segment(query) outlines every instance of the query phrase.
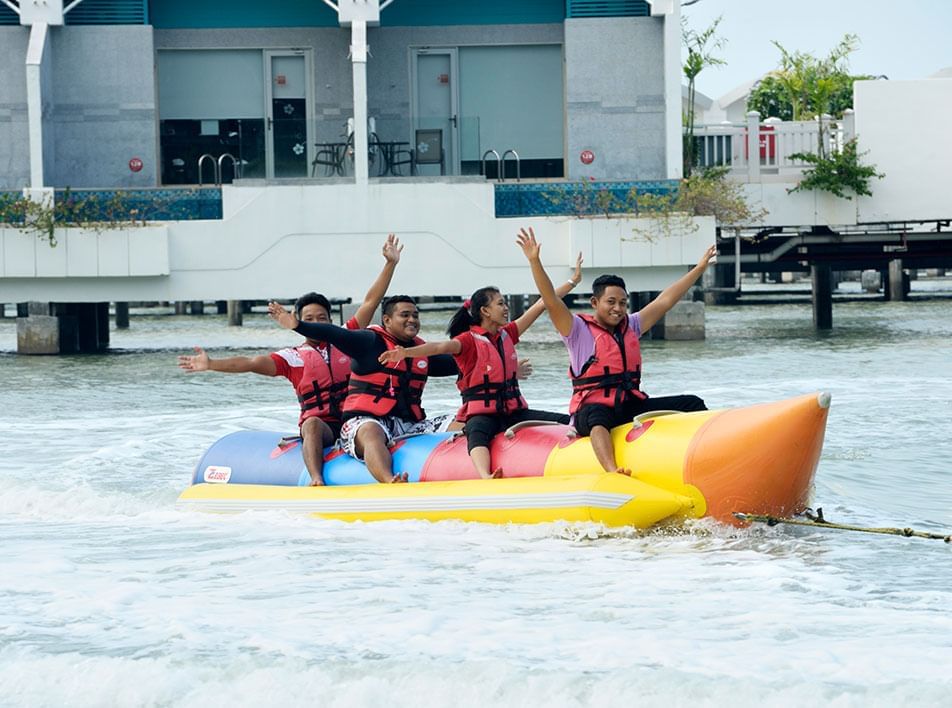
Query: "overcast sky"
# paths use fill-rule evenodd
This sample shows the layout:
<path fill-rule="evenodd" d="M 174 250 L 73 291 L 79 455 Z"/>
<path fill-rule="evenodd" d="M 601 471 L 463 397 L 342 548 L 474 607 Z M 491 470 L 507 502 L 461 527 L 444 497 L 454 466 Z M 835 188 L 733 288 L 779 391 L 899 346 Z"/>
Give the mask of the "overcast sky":
<path fill-rule="evenodd" d="M 725 66 L 705 68 L 697 79 L 697 89 L 714 100 L 741 84 L 777 67 L 780 54 L 770 41 L 777 40 L 790 51 L 800 50 L 823 56 L 848 32 L 860 37 L 860 47 L 850 58 L 850 70 L 857 74 L 885 75 L 891 79 L 909 79 L 924 78 L 945 67 L 952 67 L 952 0 L 702 0 L 682 10 L 691 28 L 702 32 L 719 15 L 723 16 L 718 33 L 728 41 L 719 55 L 728 62 Z"/>

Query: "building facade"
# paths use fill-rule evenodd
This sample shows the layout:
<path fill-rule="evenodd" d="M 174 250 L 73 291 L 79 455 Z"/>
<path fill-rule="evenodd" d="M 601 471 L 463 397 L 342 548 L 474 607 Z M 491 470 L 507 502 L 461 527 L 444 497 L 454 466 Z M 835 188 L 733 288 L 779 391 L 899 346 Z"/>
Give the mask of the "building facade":
<path fill-rule="evenodd" d="M 51 24 L 41 38 L 25 2 L 0 2 L 0 188 L 146 188 L 214 181 L 220 161 L 220 181 L 230 182 L 240 169 L 240 177 L 281 180 L 351 176 L 356 104 L 366 105 L 369 175 L 477 175 L 498 172 L 497 157 L 515 151 L 522 178 L 656 180 L 680 176 L 679 4 L 641 0 L 83 0 L 64 3 L 63 25 Z M 351 62 L 361 41 L 344 19 L 343 5 L 378 6 L 377 20 L 366 23 L 366 99 Z"/>

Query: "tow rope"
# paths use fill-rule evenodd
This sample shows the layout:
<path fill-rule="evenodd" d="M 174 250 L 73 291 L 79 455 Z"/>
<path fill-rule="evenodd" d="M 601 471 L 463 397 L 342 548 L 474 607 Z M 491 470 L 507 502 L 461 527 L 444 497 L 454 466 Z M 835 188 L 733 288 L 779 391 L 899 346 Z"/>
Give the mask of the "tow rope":
<path fill-rule="evenodd" d="M 778 517 L 769 515 L 749 514 L 734 511 L 733 516 L 741 521 L 761 522 L 771 526 L 782 524 L 823 528 L 908 537 L 915 537 L 939 540 L 952 544 L 952 534 L 939 534 L 915 530 L 910 528 L 893 528 L 867 527 L 830 522 L 824 518 L 822 508 L 817 508 L 816 513 L 806 510 L 803 514 L 807 520 Z"/>

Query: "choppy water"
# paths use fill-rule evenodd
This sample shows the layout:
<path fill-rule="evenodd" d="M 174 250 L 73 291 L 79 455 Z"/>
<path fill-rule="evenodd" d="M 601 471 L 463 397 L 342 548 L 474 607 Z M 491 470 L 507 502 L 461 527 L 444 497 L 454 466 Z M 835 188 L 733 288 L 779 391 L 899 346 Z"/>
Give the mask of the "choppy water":
<path fill-rule="evenodd" d="M 111 333 L 116 354 L 65 358 L 17 357 L 13 321 L 0 319 L 0 430 L 0 706 L 455 705 L 788 705 L 801 701 L 838 706 L 948 705 L 952 681 L 952 548 L 942 542 L 775 527 L 739 531 L 701 522 L 678 535 L 615 533 L 579 526 L 502 527 L 420 522 L 349 524 L 265 513 L 223 516 L 178 512 L 173 506 L 203 448 L 227 432 L 247 428 L 294 429 L 294 400 L 287 384 L 255 376 L 186 375 L 175 368 L 175 355 L 198 343 L 225 354 L 264 352 L 296 341 L 260 316 L 247 317 L 244 329 L 228 329 L 221 317 L 134 317 L 131 330 Z M 834 394 L 815 498 L 832 520 L 952 531 L 952 301 L 929 302 L 836 304 L 834 332 L 814 334 L 808 305 L 708 309 L 708 341 L 691 343 L 646 342 L 645 385 L 652 394 L 698 392 L 713 408 L 752 403 L 823 389 Z M 565 408 L 564 352 L 543 320 L 520 348 L 537 366 L 523 390 L 534 407 Z M 433 413 L 451 409 L 457 397 L 451 381 L 430 383 L 426 402 Z"/>

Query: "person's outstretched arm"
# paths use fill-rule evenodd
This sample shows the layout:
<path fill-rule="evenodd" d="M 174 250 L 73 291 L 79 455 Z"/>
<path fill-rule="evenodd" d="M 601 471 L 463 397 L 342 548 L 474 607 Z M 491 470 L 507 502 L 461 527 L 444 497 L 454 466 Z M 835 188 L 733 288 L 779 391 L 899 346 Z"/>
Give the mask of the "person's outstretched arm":
<path fill-rule="evenodd" d="M 703 274 L 707 268 L 711 260 L 716 254 L 716 245 L 712 245 L 707 249 L 697 264 L 687 273 L 665 289 L 658 296 L 639 311 L 642 332 L 646 332 L 658 322 L 688 291 Z"/>
<path fill-rule="evenodd" d="M 373 321 L 374 315 L 380 303 L 383 299 L 390 285 L 396 267 L 399 262 L 403 247 L 396 236 L 390 233 L 383 246 L 382 251 L 385 263 L 380 273 L 369 289 L 354 316 L 360 328 L 365 328 Z"/>
<path fill-rule="evenodd" d="M 377 347 L 377 338 L 373 331 L 365 329 L 351 330 L 327 323 L 311 322 L 301 322 L 294 313 L 290 312 L 277 302 L 269 302 L 269 314 L 281 327 L 295 331 L 309 339 L 328 343 L 356 361 L 366 356 Z M 374 351 L 372 357 L 375 363 L 378 352 Z"/>
<path fill-rule="evenodd" d="M 517 236 L 517 242 L 529 262 L 534 280 L 543 302 L 556 329 L 563 336 L 568 336 L 572 328 L 573 317 L 568 308 L 558 295 L 548 275 L 545 271 L 540 258 L 540 245 L 536 240 L 532 227 L 527 230 L 522 228 Z"/>
<path fill-rule="evenodd" d="M 543 299 L 539 299 L 528 308 L 523 315 L 515 320 L 518 330 L 520 336 L 534 323 L 546 308 L 545 303 Z M 583 262 L 582 253 L 578 253 L 574 272 L 570 279 L 555 289 L 556 296 L 561 300 L 564 297 L 581 282 L 581 267 Z"/>
<path fill-rule="evenodd" d="M 243 357 L 231 357 L 220 359 L 213 359 L 200 347 L 194 347 L 196 355 L 183 355 L 178 357 L 178 366 L 189 373 L 205 371 L 213 371 L 229 373 L 254 373 L 272 377 L 277 375 L 277 368 L 273 359 L 269 356 Z"/>
<path fill-rule="evenodd" d="M 427 342 L 420 345 L 405 348 L 399 345 L 380 354 L 378 360 L 380 364 L 396 363 L 405 358 L 428 357 L 441 354 L 459 354 L 461 350 L 461 343 L 455 339 L 441 341 Z"/>

